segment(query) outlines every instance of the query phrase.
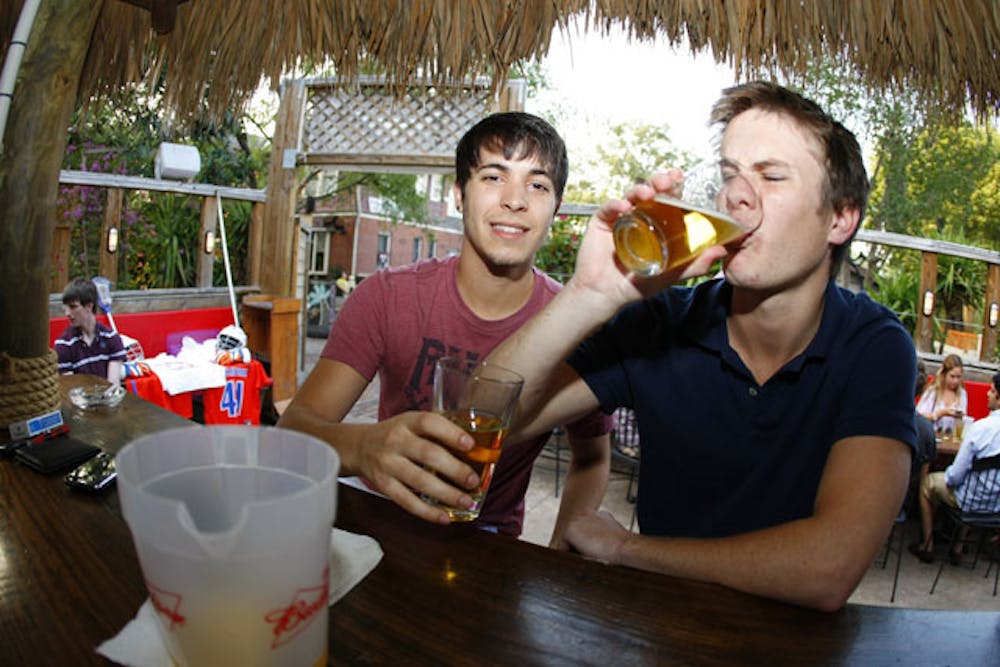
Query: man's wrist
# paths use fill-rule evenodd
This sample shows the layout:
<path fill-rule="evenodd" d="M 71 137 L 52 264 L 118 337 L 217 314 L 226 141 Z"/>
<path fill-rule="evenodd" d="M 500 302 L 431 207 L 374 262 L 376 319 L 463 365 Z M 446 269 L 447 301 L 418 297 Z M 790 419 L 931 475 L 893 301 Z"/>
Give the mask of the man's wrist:
<path fill-rule="evenodd" d="M 612 557 L 612 564 L 634 567 L 635 557 L 634 551 L 637 548 L 640 536 L 628 530 Z"/>
<path fill-rule="evenodd" d="M 613 301 L 607 293 L 582 285 L 574 278 L 570 278 L 559 296 L 571 303 L 574 311 L 591 315 L 596 322 L 601 323 L 610 319 L 626 302 L 617 303 Z"/>

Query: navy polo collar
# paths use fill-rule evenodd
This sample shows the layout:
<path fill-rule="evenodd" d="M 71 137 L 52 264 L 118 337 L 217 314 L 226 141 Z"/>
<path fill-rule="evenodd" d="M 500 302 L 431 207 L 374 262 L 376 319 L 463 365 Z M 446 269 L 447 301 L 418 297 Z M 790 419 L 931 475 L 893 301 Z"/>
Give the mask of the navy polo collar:
<path fill-rule="evenodd" d="M 694 290 L 703 290 L 703 305 L 702 316 L 689 319 L 688 335 L 694 342 L 721 355 L 724 360 L 737 367 L 744 366 L 729 344 L 726 323 L 731 308 L 732 286 L 724 280 L 715 280 L 697 286 Z M 836 342 L 837 334 L 849 309 L 844 291 L 831 279 L 824 292 L 824 307 L 820 326 L 816 334 L 805 350 L 785 366 L 783 370 L 799 372 L 807 359 L 826 357 Z"/>

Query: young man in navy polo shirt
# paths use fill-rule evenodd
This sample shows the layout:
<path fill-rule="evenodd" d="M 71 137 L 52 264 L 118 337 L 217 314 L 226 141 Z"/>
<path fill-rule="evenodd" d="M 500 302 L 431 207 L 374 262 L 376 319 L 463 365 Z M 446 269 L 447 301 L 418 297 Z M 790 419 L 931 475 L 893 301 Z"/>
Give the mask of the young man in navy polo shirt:
<path fill-rule="evenodd" d="M 729 88 L 713 109 L 712 120 L 723 127 L 720 161 L 723 177 L 745 175 L 761 197 L 730 198 L 730 213 L 741 207 L 762 206 L 762 222 L 756 230 L 728 247 L 716 246 L 682 269 L 647 280 L 626 272 L 615 259 L 611 228 L 618 217 L 658 191 L 679 193 L 683 175 L 675 169 L 634 188 L 625 199 L 608 202 L 591 219 L 568 287 L 489 358 L 527 376 L 515 434 L 529 434 L 598 406 L 608 412 L 622 405 L 636 410 L 642 453 L 638 507 L 641 534 L 630 533 L 606 513 L 592 512 L 575 518 L 566 529 L 565 541 L 579 552 L 608 562 L 726 585 L 747 592 L 829 611 L 843 606 L 885 540 L 904 496 L 915 437 L 912 391 L 916 359 L 911 339 L 890 310 L 837 286 L 832 279 L 863 216 L 869 186 L 856 137 L 810 101 L 780 86 L 760 82 Z M 721 258 L 725 277 L 690 288 L 667 288 L 677 280 L 704 274 Z"/>

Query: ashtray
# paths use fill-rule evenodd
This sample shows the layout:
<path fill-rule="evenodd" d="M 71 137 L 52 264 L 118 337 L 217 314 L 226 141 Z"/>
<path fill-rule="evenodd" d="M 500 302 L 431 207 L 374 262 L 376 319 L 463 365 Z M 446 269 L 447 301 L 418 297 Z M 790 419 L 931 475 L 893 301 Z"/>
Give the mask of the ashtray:
<path fill-rule="evenodd" d="M 89 385 L 91 386 L 77 387 L 69 390 L 68 396 L 72 404 L 81 409 L 101 407 L 116 407 L 123 399 L 127 391 L 121 385 Z"/>

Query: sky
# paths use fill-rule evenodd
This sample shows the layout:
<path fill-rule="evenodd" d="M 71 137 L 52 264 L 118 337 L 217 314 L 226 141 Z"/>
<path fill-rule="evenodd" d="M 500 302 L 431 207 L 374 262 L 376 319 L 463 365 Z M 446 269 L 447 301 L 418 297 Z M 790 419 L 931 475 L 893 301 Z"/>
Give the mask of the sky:
<path fill-rule="evenodd" d="M 724 88 L 736 83 L 734 71 L 727 65 L 717 64 L 709 53 L 692 55 L 686 46 L 675 50 L 664 42 L 629 42 L 620 30 L 605 37 L 595 32 L 581 34 L 574 30 L 568 33 L 556 30 L 548 54 L 542 61 L 550 87 L 526 101 L 526 111 L 545 115 L 553 109 L 562 109 L 567 113 L 558 114 L 557 128 L 566 141 L 570 155 L 571 173 L 583 167 L 583 162 L 594 155 L 593 146 L 601 142 L 609 125 L 624 122 L 668 125 L 674 146 L 705 158 L 711 157 L 711 131 L 707 125 L 709 110 Z"/>

